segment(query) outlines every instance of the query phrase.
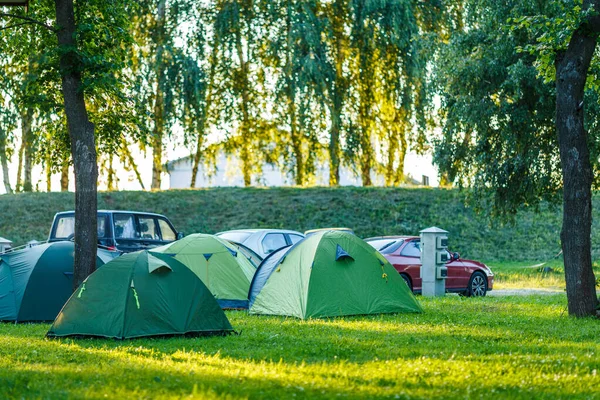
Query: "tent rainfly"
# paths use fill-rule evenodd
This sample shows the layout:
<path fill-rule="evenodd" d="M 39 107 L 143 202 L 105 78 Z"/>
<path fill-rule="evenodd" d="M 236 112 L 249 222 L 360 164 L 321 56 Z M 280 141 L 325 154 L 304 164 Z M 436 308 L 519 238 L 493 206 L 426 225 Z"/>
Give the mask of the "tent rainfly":
<path fill-rule="evenodd" d="M 21 322 L 34 321 L 53 321 L 73 292 L 74 244 L 71 240 L 44 244 L 0 255 L 0 320 Z M 97 266 L 101 266 L 121 253 L 98 249 L 97 258 Z"/>
<path fill-rule="evenodd" d="M 301 319 L 338 316 L 404 312 L 422 312 L 422 309 L 402 278 L 388 261 L 371 246 L 356 236 L 345 232 L 328 231 L 317 233 L 291 246 L 280 250 L 272 254 L 263 261 L 257 270 L 249 292 L 249 313 L 260 314 L 293 316 Z"/>
<path fill-rule="evenodd" d="M 126 254 L 111 261 L 88 277 L 70 298 L 54 322 L 47 335 L 51 337 L 74 336 L 90 336 L 123 339 L 152 336 L 177 335 L 189 334 L 202 335 L 226 334 L 233 331 L 227 318 L 210 292 L 198 277 L 185 266 L 171 256 L 145 251 Z"/>
<path fill-rule="evenodd" d="M 202 234 L 192 234 L 184 238 L 166 245 L 154 249 L 152 251 L 170 255 L 185 265 L 201 279 L 215 297 L 222 308 L 248 309 L 248 290 L 256 269 L 249 260 L 230 243 L 214 235 Z"/>

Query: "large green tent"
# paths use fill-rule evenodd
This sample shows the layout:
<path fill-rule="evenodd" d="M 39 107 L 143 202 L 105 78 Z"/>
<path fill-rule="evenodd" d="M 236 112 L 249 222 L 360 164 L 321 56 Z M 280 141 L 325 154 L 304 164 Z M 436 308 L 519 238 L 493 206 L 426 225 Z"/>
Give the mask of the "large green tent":
<path fill-rule="evenodd" d="M 230 243 L 213 235 L 203 234 L 193 234 L 172 243 L 153 249 L 153 251 L 171 255 L 190 269 L 199 277 L 213 294 L 222 308 L 248 308 L 248 293 L 251 281 L 256 270 L 249 260 Z"/>
<path fill-rule="evenodd" d="M 0 320 L 21 322 L 34 321 L 53 321 L 64 304 L 73 292 L 74 243 L 70 241 L 63 241 L 44 244 L 0 255 Z M 97 266 L 101 266 L 121 253 L 98 249 Z"/>
<path fill-rule="evenodd" d="M 127 254 L 113 260 L 89 276 L 69 299 L 49 330 L 48 336 L 95 336 L 122 339 L 148 336 L 186 334 L 224 334 L 233 330 L 228 320 L 212 295 L 199 278 L 185 266 L 171 256 L 144 251 Z"/>
<path fill-rule="evenodd" d="M 249 296 L 251 314 L 283 315 L 301 318 L 404 312 L 422 312 L 420 306 L 402 278 L 388 261 L 370 245 L 352 234 L 336 231 L 318 232 L 288 248 L 282 249 L 266 258 L 257 270 L 250 289 Z"/>

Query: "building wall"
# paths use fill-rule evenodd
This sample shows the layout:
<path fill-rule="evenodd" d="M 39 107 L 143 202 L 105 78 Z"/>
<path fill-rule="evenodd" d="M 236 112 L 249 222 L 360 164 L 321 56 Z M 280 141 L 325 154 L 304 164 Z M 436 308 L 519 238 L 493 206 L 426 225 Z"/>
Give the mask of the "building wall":
<path fill-rule="evenodd" d="M 208 171 L 203 164 L 199 166 L 195 187 L 213 187 L 244 186 L 240 163 L 237 157 L 227 156 L 221 151 L 217 157 L 216 171 Z M 189 188 L 192 174 L 192 157 L 187 157 L 168 163 L 169 188 L 174 189 Z M 281 171 L 276 166 L 265 164 L 263 168 L 263 175 L 257 180 L 254 176 L 252 184 L 258 186 L 290 186 L 294 184 L 292 178 Z M 343 166 L 340 170 L 340 186 L 362 186 L 362 179 L 356 176 L 353 171 Z M 317 170 L 315 185 L 320 186 L 329 186 L 329 170 L 328 165 L 320 165 Z M 404 167 L 417 181 L 421 182 L 422 172 L 408 165 Z M 380 186 L 384 184 L 384 176 L 372 172 L 373 185 Z M 436 180 L 432 184 L 437 185 Z"/>

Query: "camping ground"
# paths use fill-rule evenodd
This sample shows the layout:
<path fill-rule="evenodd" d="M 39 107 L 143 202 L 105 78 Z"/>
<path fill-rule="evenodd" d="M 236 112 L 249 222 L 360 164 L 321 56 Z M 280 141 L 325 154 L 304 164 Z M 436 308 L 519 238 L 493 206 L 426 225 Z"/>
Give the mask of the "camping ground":
<path fill-rule="evenodd" d="M 145 203 L 145 210 L 164 213 L 184 232 L 205 231 L 212 232 L 233 223 L 308 229 L 318 219 L 338 226 L 345 218 L 363 236 L 403 229 L 405 234 L 439 220 L 442 227 L 450 227 L 451 237 L 464 255 L 485 261 L 496 274 L 495 289 L 545 288 L 559 292 L 553 295 L 466 298 L 455 295 L 434 299 L 418 297 L 425 313 L 306 320 L 280 317 L 250 316 L 243 312 L 227 311 L 227 316 L 240 334 L 226 337 L 141 339 L 121 341 L 97 339 L 45 339 L 49 324 L 0 324 L 0 388 L 5 398 L 436 398 L 600 398 L 600 345 L 597 320 L 567 317 L 562 260 L 552 258 L 556 251 L 558 230 L 548 227 L 560 220 L 560 211 L 547 207 L 538 213 L 526 212 L 515 223 L 492 229 L 461 204 L 463 198 L 459 191 L 362 189 L 350 188 L 337 191 L 323 189 L 226 189 L 145 193 L 101 193 L 101 207 L 123 209 Z M 0 196 L 0 210 L 14 210 L 8 236 L 22 241 L 45 238 L 54 212 L 73 201 L 70 193 L 34 194 Z M 336 203 L 339 211 L 331 214 L 322 204 Z M 255 200 L 261 195 L 269 206 L 261 209 Z"/>
<path fill-rule="evenodd" d="M 121 341 L 94 339 L 43 339 L 48 324 L 17 325 L 0 324 L 2 339 L 0 346 L 0 386 L 6 398 L 375 398 L 510 398 L 587 399 L 600 397 L 600 348 L 597 319 L 578 320 L 565 316 L 565 295 L 465 298 L 453 295 L 434 299 L 418 297 L 425 310 L 424 314 L 403 314 L 300 321 L 292 318 L 247 316 L 244 312 L 230 311 L 226 314 L 240 335 L 227 337 L 148 339 Z"/>

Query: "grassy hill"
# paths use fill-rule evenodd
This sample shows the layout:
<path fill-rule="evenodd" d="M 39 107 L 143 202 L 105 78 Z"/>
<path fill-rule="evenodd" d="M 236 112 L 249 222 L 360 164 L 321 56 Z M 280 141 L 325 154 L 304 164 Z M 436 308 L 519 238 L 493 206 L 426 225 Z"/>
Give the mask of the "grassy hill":
<path fill-rule="evenodd" d="M 342 226 L 353 228 L 360 237 L 397 234 L 418 234 L 420 230 L 434 225 L 449 230 L 451 247 L 465 257 L 487 260 L 546 260 L 560 251 L 561 214 L 559 209 L 544 206 L 537 214 L 531 211 L 521 212 L 514 225 L 491 224 L 484 216 L 476 215 L 472 209 L 464 205 L 464 194 L 456 190 L 430 189 L 365 188 L 345 187 L 341 188 L 218 188 L 194 190 L 174 190 L 155 192 L 104 192 L 99 194 L 99 208 L 146 211 L 160 213 L 169 217 L 177 229 L 187 234 L 196 232 L 213 233 L 223 230 L 239 228 L 287 228 L 302 231 L 312 228 Z M 17 246 L 33 239 L 46 240 L 55 212 L 74 209 L 74 193 L 29 193 L 10 195 L 0 195 L 0 236 L 13 240 Z M 600 198 L 594 198 L 595 210 L 600 208 Z M 595 248 L 600 249 L 600 241 L 594 237 Z M 594 232 L 600 232 L 600 226 L 595 223 Z"/>

